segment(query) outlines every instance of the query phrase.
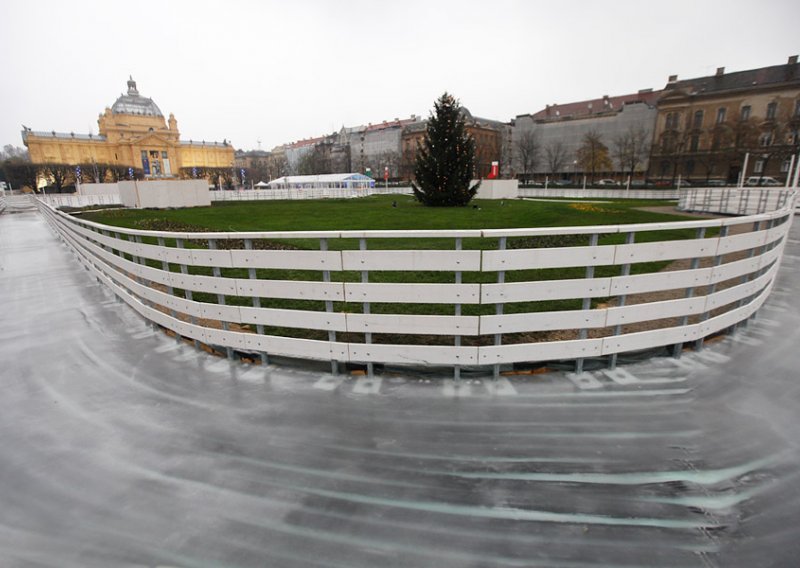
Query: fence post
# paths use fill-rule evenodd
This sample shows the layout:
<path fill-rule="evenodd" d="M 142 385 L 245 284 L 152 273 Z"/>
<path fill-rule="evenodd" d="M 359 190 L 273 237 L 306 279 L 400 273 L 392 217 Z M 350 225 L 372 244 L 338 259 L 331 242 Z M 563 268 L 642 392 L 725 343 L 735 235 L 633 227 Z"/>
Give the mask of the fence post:
<path fill-rule="evenodd" d="M 462 282 L 462 271 L 455 271 L 455 284 L 459 286 Z M 454 380 L 459 381 L 460 379 L 460 365 L 454 365 Z M 457 317 L 461 316 L 462 307 L 460 302 L 455 304 L 454 315 Z M 455 239 L 455 250 L 458 251 L 462 250 L 462 238 L 459 237 Z M 461 336 L 457 334 L 454 338 L 454 347 L 461 347 Z"/>
<path fill-rule="evenodd" d="M 612 370 L 616 368 L 618 356 L 618 353 L 613 353 L 610 358 L 609 367 Z M 625 244 L 629 245 L 634 243 L 635 239 L 635 233 L 633 232 L 626 233 Z M 630 276 L 630 263 L 622 264 L 621 272 L 621 276 Z M 626 294 L 619 295 L 618 306 L 621 307 L 626 305 Z M 617 324 L 614 329 L 614 336 L 620 335 L 622 326 L 621 324 Z"/>
<path fill-rule="evenodd" d="M 217 266 L 212 266 L 212 275 L 217 278 L 221 278 L 221 269 Z M 208 250 L 216 250 L 217 248 L 215 239 L 208 239 Z M 232 360 L 234 357 L 233 349 L 229 346 L 225 346 L 227 358 Z M 217 294 L 218 305 L 226 305 L 225 294 Z M 224 331 L 228 331 L 229 329 L 228 321 L 222 321 L 221 323 Z"/>
<path fill-rule="evenodd" d="M 320 251 L 328 251 L 328 238 L 320 238 Z M 332 358 L 331 363 L 331 373 L 335 375 L 338 374 L 338 361 Z M 334 309 L 332 300 L 325 300 L 325 308 L 327 313 L 332 313 Z M 336 330 L 328 330 L 328 337 L 330 342 L 337 342 Z M 331 274 L 329 270 L 323 270 L 323 281 L 327 283 L 331 282 Z"/>
<path fill-rule="evenodd" d="M 673 345 L 673 358 L 680 359 L 684 343 L 683 342 Z M 705 227 L 701 227 L 696 230 L 696 239 L 701 239 L 705 238 L 706 229 Z M 691 270 L 697 270 L 700 265 L 700 258 L 698 257 L 693 258 L 690 266 Z M 693 298 L 695 291 L 695 287 L 689 287 L 686 291 L 685 298 Z M 685 315 L 681 318 L 680 325 L 681 327 L 685 327 L 688 323 L 689 315 Z"/>
<path fill-rule="evenodd" d="M 260 354 L 261 363 L 265 366 L 269 364 L 268 355 L 267 353 L 262 351 Z M 261 307 L 260 297 L 256 296 L 252 296 L 252 304 L 256 309 Z M 248 275 L 251 280 L 257 279 L 256 269 L 252 267 L 248 269 Z M 246 250 L 252 250 L 253 248 L 252 239 L 244 239 L 244 245 Z M 256 324 L 257 333 L 260 335 L 264 335 L 264 328 L 263 324 Z"/>
<path fill-rule="evenodd" d="M 190 301 L 193 301 L 192 290 L 188 288 L 184 288 L 184 298 Z M 180 249 L 184 248 L 184 241 L 180 238 L 176 238 L 176 248 Z M 180 263 L 180 268 L 181 274 L 186 275 L 188 274 L 188 270 L 186 264 Z M 189 318 L 191 324 L 196 325 L 197 321 L 196 317 L 194 315 L 190 315 Z M 199 349 L 200 345 L 199 339 L 193 338 L 194 347 Z"/>
<path fill-rule="evenodd" d="M 584 358 L 577 358 L 576 363 L 575 373 L 579 374 L 583 372 L 584 362 Z M 585 272 L 585 279 L 590 279 L 594 277 L 595 266 L 587 266 Z M 589 310 L 591 307 L 591 297 L 587 297 L 583 299 L 582 306 L 582 310 Z M 599 238 L 599 234 L 595 233 L 590 236 L 590 246 L 597 246 Z M 581 328 L 579 332 L 579 339 L 583 340 L 588 337 L 588 328 Z"/>
<path fill-rule="evenodd" d="M 498 250 L 505 250 L 507 243 L 507 237 L 499 237 Z M 499 270 L 497 276 L 497 284 L 504 284 L 505 280 L 505 271 Z M 498 379 L 500 375 L 500 364 L 496 363 L 493 367 L 493 378 Z M 504 307 L 503 303 L 497 302 L 495 311 L 496 315 L 503 315 Z M 502 333 L 496 333 L 494 339 L 494 345 L 499 347 L 502 343 Z"/>
<path fill-rule="evenodd" d="M 704 341 L 704 337 L 698 338 L 695 343 L 695 351 L 700 351 L 703 349 Z M 729 225 L 724 225 L 720 230 L 719 238 L 721 239 L 727 236 L 729 231 Z M 707 294 L 708 298 L 716 292 L 716 283 L 712 283 L 709 287 Z M 714 257 L 713 266 L 718 267 L 722 262 L 722 255 L 718 255 Z M 705 311 L 701 316 L 699 322 L 701 323 L 709 319 L 710 311 Z"/>
<path fill-rule="evenodd" d="M 369 274 L 368 270 L 363 270 L 361 273 L 361 279 L 362 283 L 369 283 Z M 370 378 L 374 376 L 374 367 L 372 362 L 367 362 L 367 373 Z M 360 238 L 359 243 L 359 248 L 362 252 L 367 250 L 367 245 L 366 238 Z M 370 314 L 370 302 L 363 302 L 363 313 L 366 315 Z M 365 332 L 365 344 L 370 345 L 372 342 L 372 336 L 371 332 Z"/>

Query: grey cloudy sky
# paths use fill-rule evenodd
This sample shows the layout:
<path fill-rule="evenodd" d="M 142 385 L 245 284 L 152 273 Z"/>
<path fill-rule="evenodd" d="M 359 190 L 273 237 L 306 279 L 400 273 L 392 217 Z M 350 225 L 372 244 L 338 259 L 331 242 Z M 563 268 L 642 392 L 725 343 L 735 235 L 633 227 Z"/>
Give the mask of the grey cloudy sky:
<path fill-rule="evenodd" d="M 501 120 L 536 111 L 547 105 L 663 87 L 669 74 L 687 78 L 712 74 L 719 65 L 731 71 L 785 63 L 788 56 L 799 52 L 798 29 L 800 3 L 795 0 L 738 1 L 679 0 L 659 3 L 636 1 L 407 0 L 386 2 L 361 0 L 224 1 L 6 0 L 0 1 L 0 40 L 3 44 L 0 131 L 0 144 L 21 145 L 20 124 L 39 130 L 97 132 L 97 116 L 125 90 L 129 73 L 134 76 L 141 94 L 152 98 L 166 115 L 174 112 L 183 139 L 230 140 L 239 149 L 265 148 L 355 125 L 429 112 L 433 102 L 444 90 L 451 92 L 475 115 Z"/>

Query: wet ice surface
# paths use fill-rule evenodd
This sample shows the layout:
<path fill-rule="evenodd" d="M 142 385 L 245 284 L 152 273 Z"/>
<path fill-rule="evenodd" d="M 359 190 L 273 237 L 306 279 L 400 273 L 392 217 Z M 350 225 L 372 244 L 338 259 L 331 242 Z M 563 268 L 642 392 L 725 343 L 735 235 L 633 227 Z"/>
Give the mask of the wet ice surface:
<path fill-rule="evenodd" d="M 562 373 L 487 381 L 422 380 L 406 376 L 344 377 L 280 367 L 248 367 L 209 356 L 153 330 L 91 278 L 34 213 L 0 216 L 0 387 L 0 567 L 210 566 L 437 567 L 537 566 L 793 566 L 799 554 L 800 493 L 798 352 L 800 317 L 795 293 L 800 267 L 800 231 L 794 229 L 775 293 L 748 328 L 698 354 L 623 366 L 619 370 L 578 376 Z"/>

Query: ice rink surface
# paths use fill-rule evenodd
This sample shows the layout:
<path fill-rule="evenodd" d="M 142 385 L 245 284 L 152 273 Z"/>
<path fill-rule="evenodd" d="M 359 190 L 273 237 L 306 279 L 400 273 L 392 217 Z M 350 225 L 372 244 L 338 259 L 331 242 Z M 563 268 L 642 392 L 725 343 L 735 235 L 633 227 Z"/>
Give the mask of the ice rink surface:
<path fill-rule="evenodd" d="M 663 358 L 575 376 L 565 372 L 460 381 L 387 373 L 371 379 L 279 366 L 248 366 L 216 358 L 154 330 L 92 278 L 35 212 L 4 213 L 0 225 L 0 567 L 382 567 L 712 567 L 797 566 L 800 549 L 800 308 L 797 293 L 800 270 L 800 228 L 792 229 L 776 289 L 755 320 L 735 334 L 679 359 Z"/>

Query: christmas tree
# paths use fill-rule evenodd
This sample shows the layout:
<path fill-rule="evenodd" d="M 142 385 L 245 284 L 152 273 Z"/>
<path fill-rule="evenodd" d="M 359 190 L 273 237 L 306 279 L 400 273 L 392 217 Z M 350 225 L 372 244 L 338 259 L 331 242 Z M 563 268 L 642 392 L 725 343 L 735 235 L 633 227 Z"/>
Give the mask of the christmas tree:
<path fill-rule="evenodd" d="M 412 185 L 416 199 L 427 206 L 464 206 L 474 197 L 481 182 L 469 187 L 474 174 L 475 150 L 475 140 L 466 132 L 464 118 L 460 111 L 459 101 L 445 92 L 434 104 L 434 111 L 428 119 L 424 141 L 418 148 L 414 172 L 415 180 Z"/>

